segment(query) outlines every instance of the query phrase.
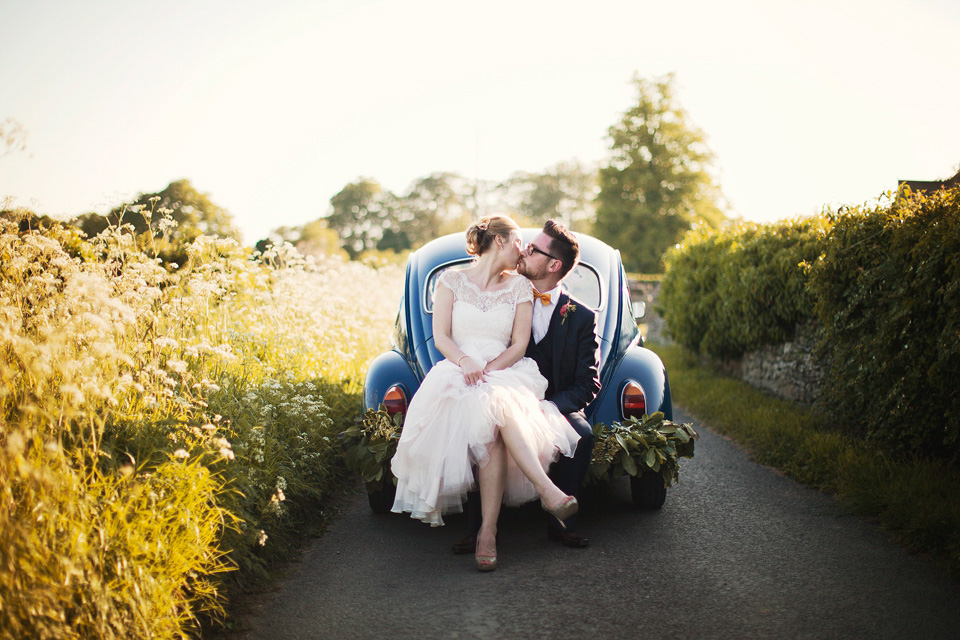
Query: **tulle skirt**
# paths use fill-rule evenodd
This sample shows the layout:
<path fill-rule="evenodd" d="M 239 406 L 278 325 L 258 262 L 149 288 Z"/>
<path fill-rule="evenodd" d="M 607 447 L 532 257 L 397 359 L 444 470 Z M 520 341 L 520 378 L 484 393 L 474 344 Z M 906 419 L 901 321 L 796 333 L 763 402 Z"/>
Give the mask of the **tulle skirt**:
<path fill-rule="evenodd" d="M 516 424 L 521 428 L 545 470 L 559 455 L 572 456 L 580 437 L 553 404 L 543 400 L 547 382 L 532 359 L 523 358 L 510 368 L 486 374 L 485 381 L 475 385 L 466 385 L 460 367 L 446 360 L 440 361 L 428 372 L 409 406 L 397 450 L 392 462 L 392 471 L 398 480 L 393 512 L 410 512 L 411 516 L 435 526 L 443 525 L 442 514 L 462 512 L 467 492 L 476 488 L 475 468 L 484 466 L 489 459 L 488 448 L 495 440 L 500 424 Z M 520 471 L 508 453 L 504 504 L 518 505 L 537 498 L 535 487 Z M 462 350 L 483 365 L 503 351 L 503 345 L 490 339 L 463 345 Z"/>

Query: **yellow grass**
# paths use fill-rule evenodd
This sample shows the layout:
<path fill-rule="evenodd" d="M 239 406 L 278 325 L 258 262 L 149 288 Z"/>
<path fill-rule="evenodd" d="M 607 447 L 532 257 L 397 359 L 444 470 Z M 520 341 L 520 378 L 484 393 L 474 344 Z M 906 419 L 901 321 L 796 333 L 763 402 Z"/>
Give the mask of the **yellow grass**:
<path fill-rule="evenodd" d="M 201 237 L 190 248 L 188 265 L 168 269 L 137 245 L 153 245 L 113 228 L 84 245 L 61 230 L 20 234 L 13 223 L 0 221 L 0 534 L 0 635 L 7 637 L 180 637 L 195 625 L 200 611 L 217 612 L 222 602 L 214 576 L 271 544 L 272 528 L 282 532 L 288 503 L 321 495 L 331 477 L 335 455 L 330 435 L 359 412 L 358 394 L 367 362 L 387 346 L 403 272 L 398 266 L 379 270 L 338 260 L 317 263 L 284 246 L 256 261 L 232 241 Z"/>

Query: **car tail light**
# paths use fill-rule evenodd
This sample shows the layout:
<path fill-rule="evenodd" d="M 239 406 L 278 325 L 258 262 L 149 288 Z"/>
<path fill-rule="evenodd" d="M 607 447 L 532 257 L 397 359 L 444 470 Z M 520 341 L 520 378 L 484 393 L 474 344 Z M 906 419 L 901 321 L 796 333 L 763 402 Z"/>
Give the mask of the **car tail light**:
<path fill-rule="evenodd" d="M 625 384 L 621 393 L 621 412 L 624 419 L 632 417 L 641 418 L 646 412 L 646 404 L 643 391 L 639 384 L 631 380 Z"/>
<path fill-rule="evenodd" d="M 387 411 L 391 416 L 398 413 L 405 413 L 407 408 L 407 400 L 406 395 L 401 387 L 397 385 L 390 386 L 384 395 L 383 404 Z"/>

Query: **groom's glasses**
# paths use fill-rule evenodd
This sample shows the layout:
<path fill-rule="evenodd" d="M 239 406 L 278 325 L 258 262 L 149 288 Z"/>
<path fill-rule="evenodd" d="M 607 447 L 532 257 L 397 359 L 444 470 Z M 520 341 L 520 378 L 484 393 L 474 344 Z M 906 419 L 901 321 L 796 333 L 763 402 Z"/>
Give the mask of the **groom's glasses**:
<path fill-rule="evenodd" d="M 526 247 L 525 251 L 528 255 L 532 255 L 534 253 L 538 253 L 548 257 L 555 260 L 559 260 L 559 259 L 547 252 L 542 250 L 537 247 L 531 242 L 529 242 Z"/>

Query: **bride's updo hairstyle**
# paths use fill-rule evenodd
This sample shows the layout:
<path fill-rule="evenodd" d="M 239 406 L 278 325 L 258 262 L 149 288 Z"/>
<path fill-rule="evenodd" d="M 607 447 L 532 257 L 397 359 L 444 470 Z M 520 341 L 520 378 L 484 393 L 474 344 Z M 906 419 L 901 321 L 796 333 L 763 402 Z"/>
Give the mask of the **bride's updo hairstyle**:
<path fill-rule="evenodd" d="M 507 216 L 495 215 L 481 218 L 469 226 L 466 232 L 466 250 L 469 255 L 480 256 L 489 249 L 497 236 L 507 239 L 511 232 L 519 230 L 517 223 Z"/>

